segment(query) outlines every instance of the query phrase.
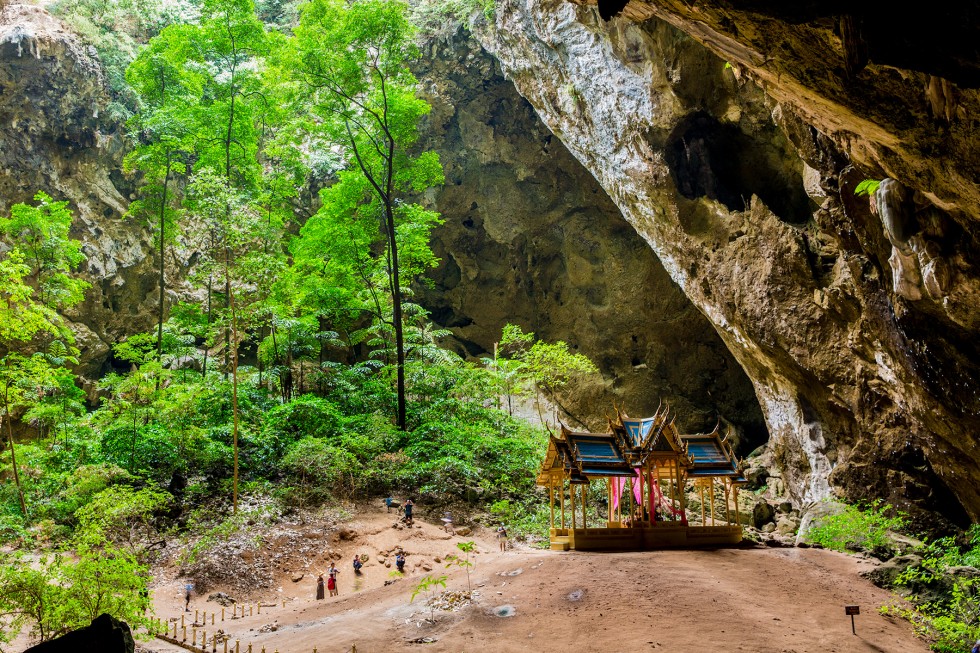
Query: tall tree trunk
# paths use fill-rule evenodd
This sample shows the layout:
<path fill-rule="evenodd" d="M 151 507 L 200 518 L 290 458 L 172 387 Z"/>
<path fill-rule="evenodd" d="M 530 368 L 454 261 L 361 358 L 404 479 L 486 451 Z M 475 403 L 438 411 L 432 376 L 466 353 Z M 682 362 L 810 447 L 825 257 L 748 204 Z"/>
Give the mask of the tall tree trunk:
<path fill-rule="evenodd" d="M 159 267 L 159 305 L 157 351 L 158 361 L 162 361 L 162 333 L 165 316 L 165 238 L 166 216 L 167 196 L 169 181 L 171 173 L 171 154 L 168 150 L 164 184 L 159 216 L 159 231 L 160 245 L 159 254 L 160 258 Z"/>
<path fill-rule="evenodd" d="M 393 320 L 394 324 L 396 345 L 396 381 L 397 403 L 397 424 L 399 429 L 406 430 L 407 426 L 405 398 L 404 349 L 402 314 L 402 301 L 400 287 L 398 257 L 393 210 L 389 196 L 385 209 L 387 226 L 389 234 L 389 245 L 392 262 L 392 272 Z"/>
<path fill-rule="evenodd" d="M 136 446 L 138 433 L 138 412 L 134 407 L 134 418 L 133 433 L 131 454 L 130 467 L 130 473 L 134 473 L 135 463 Z"/>
<path fill-rule="evenodd" d="M 225 266 L 226 270 L 225 287 L 225 305 L 226 309 L 230 309 L 231 305 L 231 289 L 230 278 L 227 272 L 230 265 L 230 253 L 229 248 L 226 244 L 225 249 Z M 226 325 L 225 330 L 224 376 L 226 381 L 228 377 L 229 361 L 231 354 L 231 329 Z"/>
<path fill-rule="evenodd" d="M 205 343 L 203 360 L 202 365 L 202 379 L 206 377 L 208 357 L 208 336 L 210 333 L 210 328 L 212 321 L 212 278 L 209 274 L 207 285 L 207 311 Z"/>
<path fill-rule="evenodd" d="M 7 423 L 8 441 L 10 449 L 12 466 L 15 483 L 18 493 L 19 501 L 23 516 L 26 520 L 28 515 L 23 490 L 20 479 L 17 465 L 15 451 L 9 402 L 6 395 L 4 401 L 5 419 Z"/>
<path fill-rule="evenodd" d="M 237 513 L 239 477 L 239 449 L 238 445 L 239 425 L 238 380 L 237 374 L 238 362 L 238 330 L 236 309 L 233 296 L 229 293 L 229 303 L 231 314 L 231 325 L 233 346 L 232 351 L 232 379 L 233 393 L 232 397 L 233 419 L 233 513 Z M 230 273 L 226 265 L 226 276 Z"/>

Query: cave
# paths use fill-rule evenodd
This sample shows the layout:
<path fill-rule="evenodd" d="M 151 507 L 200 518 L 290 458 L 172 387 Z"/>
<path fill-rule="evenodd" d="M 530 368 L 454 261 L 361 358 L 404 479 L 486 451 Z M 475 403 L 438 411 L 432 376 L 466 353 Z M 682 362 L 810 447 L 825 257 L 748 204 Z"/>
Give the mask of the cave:
<path fill-rule="evenodd" d="M 787 152 L 778 145 L 780 138 L 775 134 L 765 139 L 747 134 L 733 124 L 722 123 L 706 112 L 699 111 L 689 115 L 675 127 L 665 147 L 666 160 L 679 193 L 687 199 L 706 198 L 720 202 L 730 211 L 742 211 L 748 208 L 752 196 L 756 195 L 779 217 L 787 223 L 799 225 L 809 222 L 815 208 L 805 192 L 799 166 L 787 166 Z"/>

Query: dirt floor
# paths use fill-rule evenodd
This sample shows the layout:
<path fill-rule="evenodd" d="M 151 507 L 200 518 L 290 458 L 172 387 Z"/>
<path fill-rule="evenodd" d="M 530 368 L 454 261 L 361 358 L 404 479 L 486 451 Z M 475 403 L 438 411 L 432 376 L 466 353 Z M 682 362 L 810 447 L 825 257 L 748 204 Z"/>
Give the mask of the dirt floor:
<path fill-rule="evenodd" d="M 929 650 L 905 622 L 885 619 L 877 608 L 896 599 L 857 575 L 873 562 L 822 550 L 757 548 L 631 553 L 561 553 L 519 548 L 500 553 L 492 532 L 485 531 L 464 537 L 448 535 L 436 525 L 418 522 L 420 529 L 393 529 L 394 515 L 372 507 L 330 534 L 319 530 L 283 540 L 304 543 L 301 557 L 278 551 L 277 583 L 249 598 L 253 615 L 232 620 L 230 607 L 221 623 L 220 605 L 195 594 L 189 614 L 183 612 L 184 579 L 172 576 L 158 582 L 152 595 L 158 616 L 179 620 L 182 613 L 191 638 L 194 609 L 217 613 L 215 627 L 208 621 L 206 631 L 222 630 L 231 636 L 229 651 L 239 639 L 242 653 L 252 644 L 252 652 L 319 653 L 406 651 L 500 652 L 515 651 L 665 651 L 676 652 L 729 651 L 815 653 L 872 651 L 902 653 Z M 435 623 L 430 623 L 424 594 L 410 600 L 418 581 L 428 573 L 447 574 L 447 590 L 467 590 L 465 570 L 445 568 L 445 555 L 456 551 L 455 543 L 475 539 L 479 550 L 470 573 L 475 601 L 454 611 L 435 609 Z M 340 569 L 339 596 L 315 601 L 316 570 L 325 570 L 332 558 Z M 399 545 L 407 552 L 407 576 L 390 583 L 395 555 L 387 555 L 388 568 L 380 560 Z M 176 646 L 153 640 L 142 644 L 146 651 L 182 651 Z M 369 554 L 361 575 L 355 576 L 351 564 L 354 553 Z M 860 605 L 854 636 L 843 606 Z M 261 614 L 256 614 L 255 601 L 262 602 Z"/>

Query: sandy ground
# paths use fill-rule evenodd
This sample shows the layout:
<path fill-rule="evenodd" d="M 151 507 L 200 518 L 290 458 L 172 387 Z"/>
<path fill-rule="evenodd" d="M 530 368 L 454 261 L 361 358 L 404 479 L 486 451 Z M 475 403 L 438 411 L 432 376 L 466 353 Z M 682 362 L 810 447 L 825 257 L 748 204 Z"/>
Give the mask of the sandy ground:
<path fill-rule="evenodd" d="M 262 614 L 220 621 L 220 606 L 195 595 L 190 608 L 218 612 L 217 622 L 207 630 L 221 629 L 240 641 L 241 651 L 293 653 L 356 651 L 360 653 L 412 650 L 465 652 L 552 651 L 669 651 L 673 652 L 742 651 L 765 653 L 893 652 L 904 653 L 929 650 L 905 622 L 886 620 L 876 609 L 896 599 L 857 575 L 872 562 L 823 550 L 753 548 L 606 554 L 515 549 L 500 553 L 491 533 L 452 537 L 430 523 L 409 531 L 392 529 L 393 517 L 382 509 L 359 513 L 342 540 L 335 535 L 321 541 L 322 553 L 297 565 L 311 571 L 325 568 L 330 557 L 340 557 L 340 596 L 315 601 L 315 572 L 294 583 L 298 570 L 283 570 L 279 588 L 250 600 L 263 602 Z M 434 561 L 455 550 L 456 542 L 476 539 L 480 553 L 474 557 L 471 579 L 476 595 L 474 603 L 454 612 L 437 610 L 432 624 L 422 595 L 411 602 L 412 589 L 427 572 L 419 564 L 448 575 L 448 590 L 466 590 L 466 572 Z M 158 616 L 178 619 L 183 610 L 183 578 L 169 578 L 154 589 L 153 599 Z M 378 553 L 401 545 L 408 554 L 407 577 L 385 587 L 392 571 L 379 563 Z M 355 553 L 370 554 L 360 578 L 354 575 L 350 562 Z M 856 636 L 843 609 L 847 604 L 860 605 Z M 144 644 L 147 650 L 166 652 L 183 650 L 154 639 Z"/>

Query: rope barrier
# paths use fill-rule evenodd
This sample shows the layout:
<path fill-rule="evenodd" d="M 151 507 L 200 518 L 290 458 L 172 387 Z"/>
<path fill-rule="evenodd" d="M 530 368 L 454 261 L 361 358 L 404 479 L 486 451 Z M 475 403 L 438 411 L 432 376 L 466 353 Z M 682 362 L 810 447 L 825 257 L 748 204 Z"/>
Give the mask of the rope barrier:
<path fill-rule="evenodd" d="M 184 612 L 180 616 L 179 624 L 182 636 L 178 639 L 178 621 L 176 617 L 166 621 L 159 617 L 153 617 L 147 630 L 153 637 L 195 653 L 208 653 L 209 639 L 207 633 L 208 612 L 195 608 L 194 622 L 187 625 Z M 223 653 L 229 653 L 229 642 L 232 638 L 230 634 L 220 631 L 210 636 L 211 653 L 217 653 L 220 639 Z M 262 602 L 258 601 L 248 606 L 248 616 L 261 615 Z M 245 605 L 242 603 L 240 616 L 237 604 L 232 606 L 232 619 L 245 618 Z M 233 653 L 242 653 L 240 639 L 234 639 Z M 212 626 L 216 624 L 217 612 L 210 612 Z M 226 621 L 225 607 L 222 607 L 220 621 Z M 278 607 L 285 609 L 287 600 L 282 598 Z M 253 644 L 249 643 L 245 653 L 253 653 Z M 356 644 L 352 646 L 347 653 L 357 653 Z M 191 637 L 188 643 L 188 625 L 191 629 Z M 267 653 L 264 644 L 261 648 L 261 653 Z M 264 607 L 277 607 L 275 602 Z M 198 630 L 200 626 L 200 643 L 198 643 Z M 318 647 L 313 647 L 313 653 L 318 653 Z M 275 648 L 273 653 L 280 653 L 279 649 Z M 172 635 L 170 628 L 172 623 Z"/>

